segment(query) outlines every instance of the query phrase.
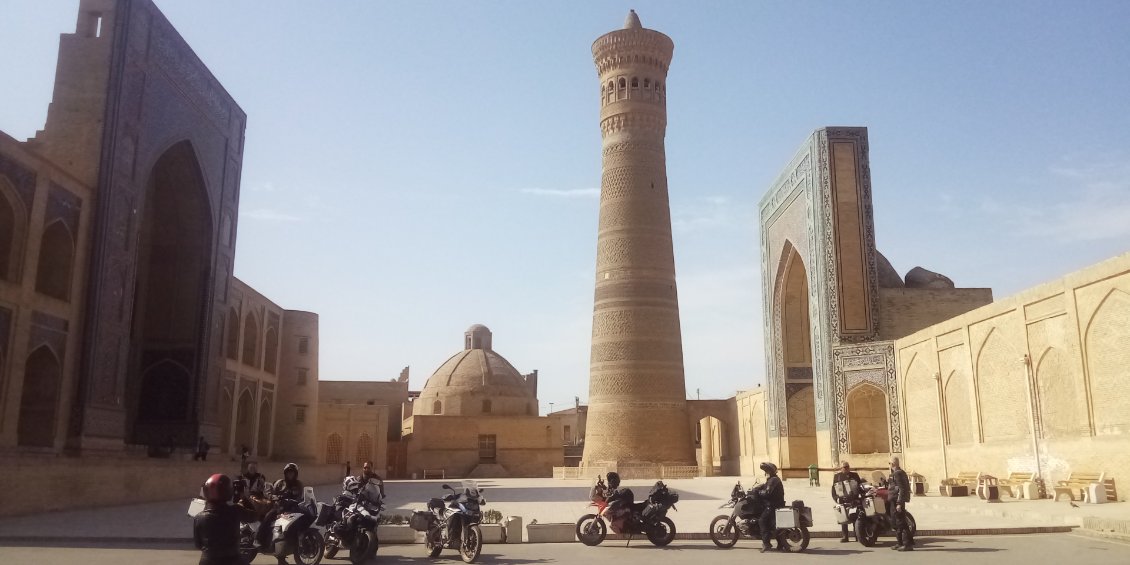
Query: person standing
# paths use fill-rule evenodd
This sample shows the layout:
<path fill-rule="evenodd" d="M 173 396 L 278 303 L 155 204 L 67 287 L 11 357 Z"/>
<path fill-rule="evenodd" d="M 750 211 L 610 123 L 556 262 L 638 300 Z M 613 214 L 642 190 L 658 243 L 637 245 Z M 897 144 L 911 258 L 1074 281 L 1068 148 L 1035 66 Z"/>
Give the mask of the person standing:
<path fill-rule="evenodd" d="M 762 539 L 762 553 L 772 549 L 772 541 L 775 528 L 775 510 L 785 507 L 783 483 L 778 476 L 778 469 L 773 463 L 765 462 L 760 464 L 760 469 L 764 471 L 766 479 L 765 483 L 755 488 L 754 492 L 758 493 L 765 506 L 758 521 Z M 785 551 L 784 540 L 778 539 L 777 551 Z"/>
<path fill-rule="evenodd" d="M 204 484 L 202 489 L 206 500 L 205 510 L 194 517 L 193 537 L 196 548 L 201 550 L 199 565 L 241 565 L 243 561 L 239 553 L 240 533 L 240 520 L 253 521 L 255 517 L 253 511 L 231 504 L 233 496 L 233 482 L 228 476 L 214 473 Z"/>
<path fill-rule="evenodd" d="M 832 490 L 832 497 L 835 502 L 842 504 L 850 501 L 859 495 L 858 490 L 862 481 L 859 475 L 852 471 L 848 462 L 843 461 L 839 472 L 834 475 Z M 843 543 L 849 542 L 848 531 L 848 524 L 844 522 L 841 526 L 842 537 L 840 541 Z M 837 496 L 836 489 L 837 485 L 841 485 L 845 496 Z M 850 487 L 850 481 L 855 481 L 854 488 Z"/>
<path fill-rule="evenodd" d="M 912 551 L 914 546 L 913 535 L 907 516 L 905 504 L 910 501 L 910 485 L 909 478 L 905 471 L 901 469 L 900 460 L 897 456 L 890 459 L 891 474 L 888 489 L 888 501 L 894 505 L 892 509 L 892 516 L 896 530 L 897 542 L 893 549 L 900 551 Z"/>

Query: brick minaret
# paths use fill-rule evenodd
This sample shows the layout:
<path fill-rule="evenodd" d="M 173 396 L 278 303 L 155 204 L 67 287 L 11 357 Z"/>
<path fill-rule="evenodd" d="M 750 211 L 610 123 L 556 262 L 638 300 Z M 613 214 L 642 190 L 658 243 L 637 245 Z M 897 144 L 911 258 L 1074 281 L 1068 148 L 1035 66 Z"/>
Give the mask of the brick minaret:
<path fill-rule="evenodd" d="M 673 40 L 659 32 L 643 28 L 634 10 L 628 15 L 624 28 L 602 35 L 591 47 L 600 78 L 602 149 L 603 158 L 590 375 L 590 400 L 583 464 L 618 464 L 649 463 L 676 465 L 696 465 L 688 421 L 667 181 L 665 169 L 666 77 L 673 51 Z"/>

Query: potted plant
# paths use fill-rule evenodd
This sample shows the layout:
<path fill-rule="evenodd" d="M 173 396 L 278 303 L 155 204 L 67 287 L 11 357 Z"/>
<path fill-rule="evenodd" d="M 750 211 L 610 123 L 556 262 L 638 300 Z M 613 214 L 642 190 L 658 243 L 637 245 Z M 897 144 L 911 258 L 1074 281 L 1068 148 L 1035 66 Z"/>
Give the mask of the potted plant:
<path fill-rule="evenodd" d="M 480 525 L 480 529 L 482 533 L 483 543 L 489 543 L 493 544 L 504 543 L 506 538 L 506 531 L 501 523 L 503 516 L 501 512 L 494 509 L 484 511 Z"/>
<path fill-rule="evenodd" d="M 539 524 L 536 519 L 530 521 L 527 527 L 527 543 L 552 543 L 571 542 L 575 541 L 575 524 L 571 523 L 555 523 Z"/>
<path fill-rule="evenodd" d="M 381 544 L 410 544 L 416 542 L 416 532 L 407 525 L 407 517 L 400 514 L 389 514 L 380 516 L 377 533 L 378 539 Z"/>

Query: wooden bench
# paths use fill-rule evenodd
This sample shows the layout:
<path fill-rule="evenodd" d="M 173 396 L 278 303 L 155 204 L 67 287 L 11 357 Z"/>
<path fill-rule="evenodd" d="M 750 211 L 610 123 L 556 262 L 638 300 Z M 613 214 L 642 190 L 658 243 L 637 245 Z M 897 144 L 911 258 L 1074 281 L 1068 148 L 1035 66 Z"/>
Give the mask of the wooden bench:
<path fill-rule="evenodd" d="M 1076 500 L 1076 493 L 1080 494 L 1078 500 L 1086 500 L 1088 486 L 1093 483 L 1102 483 L 1106 490 L 1107 501 L 1117 501 L 1117 494 L 1113 478 L 1107 478 L 1105 472 L 1077 472 L 1073 471 L 1066 480 L 1057 481 L 1054 491 L 1054 499 L 1058 501 L 1061 494 L 1067 494 L 1072 502 Z"/>
<path fill-rule="evenodd" d="M 1012 498 L 1016 499 L 1020 498 L 1020 494 L 1024 483 L 1034 481 L 1035 477 L 1035 472 L 1011 472 L 1006 479 L 998 480 L 998 486 L 1002 492 L 1007 492 Z"/>
<path fill-rule="evenodd" d="M 946 478 L 941 483 L 941 492 L 950 496 L 955 496 L 952 494 L 946 494 L 952 492 L 951 487 L 965 487 L 965 495 L 975 491 L 978 485 L 982 472 L 961 471 L 956 477 Z"/>

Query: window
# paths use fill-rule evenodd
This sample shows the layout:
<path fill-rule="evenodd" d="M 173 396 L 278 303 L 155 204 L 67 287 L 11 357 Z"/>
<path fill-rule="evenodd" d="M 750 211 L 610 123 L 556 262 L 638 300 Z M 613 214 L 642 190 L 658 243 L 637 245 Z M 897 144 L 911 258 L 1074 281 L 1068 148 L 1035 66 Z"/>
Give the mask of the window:
<path fill-rule="evenodd" d="M 296 406 L 295 417 L 295 423 L 300 425 L 305 423 L 306 419 L 306 406 Z"/>
<path fill-rule="evenodd" d="M 480 463 L 496 463 L 496 452 L 497 448 L 496 443 L 496 435 L 479 435 L 479 451 Z"/>
<path fill-rule="evenodd" d="M 624 78 L 620 78 L 618 82 L 618 85 L 620 89 L 622 89 L 626 87 L 626 81 Z"/>
<path fill-rule="evenodd" d="M 265 347 L 264 370 L 272 375 L 276 374 L 278 351 L 278 333 L 274 327 L 270 327 L 267 331 L 265 341 Z"/>
<path fill-rule="evenodd" d="M 433 404 L 433 414 L 442 414 L 442 403 L 440 400 L 436 400 Z"/>
<path fill-rule="evenodd" d="M 645 78 L 643 84 L 643 86 L 646 90 L 646 88 L 650 88 L 650 80 L 649 78 Z"/>
<path fill-rule="evenodd" d="M 296 386 L 306 386 L 307 384 L 308 368 L 297 368 Z"/>
<path fill-rule="evenodd" d="M 492 409 L 492 404 L 491 400 L 482 400 L 482 411 L 485 415 L 491 413 Z"/>
<path fill-rule="evenodd" d="M 571 426 L 565 425 L 563 429 L 563 442 L 567 445 L 572 442 L 571 431 Z"/>
<path fill-rule="evenodd" d="M 309 351 L 309 337 L 302 336 L 298 338 L 298 351 L 299 355 L 307 355 Z"/>
<path fill-rule="evenodd" d="M 633 77 L 631 80 L 631 84 L 632 88 L 638 88 L 639 86 L 639 82 L 637 77 Z"/>
<path fill-rule="evenodd" d="M 258 368 L 258 341 L 259 327 L 256 319 L 254 315 L 249 313 L 244 323 L 242 357 L 242 364 Z"/>
<path fill-rule="evenodd" d="M 361 433 L 357 442 L 356 458 L 358 461 L 363 463 L 369 461 L 372 457 L 372 439 L 367 433 Z"/>
<path fill-rule="evenodd" d="M 326 464 L 335 463 L 341 464 L 343 455 L 343 443 L 342 436 L 336 433 L 333 433 L 328 436 L 326 443 Z"/>
<path fill-rule="evenodd" d="M 71 234 L 62 221 L 55 221 L 43 231 L 39 253 L 36 291 L 42 294 L 65 301 L 69 300 L 74 252 L 74 246 Z"/>
<path fill-rule="evenodd" d="M 227 358 L 236 362 L 239 357 L 239 316 L 235 308 L 230 308 L 228 316 L 227 327 L 226 346 L 225 344 Z"/>
<path fill-rule="evenodd" d="M 17 212 L 15 192 L 14 188 L 4 177 L 0 175 L 0 279 L 6 279 L 18 283 L 16 275 L 18 267 L 17 259 L 20 255 L 22 224 L 22 214 Z"/>

